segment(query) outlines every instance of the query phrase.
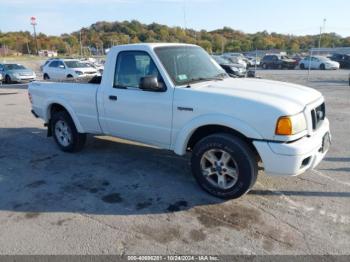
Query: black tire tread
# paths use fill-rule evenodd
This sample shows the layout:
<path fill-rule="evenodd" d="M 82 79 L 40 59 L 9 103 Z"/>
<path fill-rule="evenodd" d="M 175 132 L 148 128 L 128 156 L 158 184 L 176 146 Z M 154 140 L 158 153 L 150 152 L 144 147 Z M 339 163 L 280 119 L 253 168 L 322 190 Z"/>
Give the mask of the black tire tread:
<path fill-rule="evenodd" d="M 254 185 L 256 181 L 258 173 L 258 167 L 255 154 L 248 143 L 238 137 L 225 133 L 218 133 L 206 137 L 201 140 L 194 146 L 193 151 L 191 162 L 192 172 L 197 181 L 202 188 L 209 193 L 217 197 L 225 199 L 233 199 L 238 198 L 247 193 Z M 249 173 L 250 177 L 239 177 L 239 181 L 228 191 L 222 192 L 222 190 L 214 187 L 201 182 L 201 173 L 197 170 L 198 162 L 200 159 L 198 154 L 201 152 L 202 148 L 205 144 L 214 143 L 222 143 L 223 145 L 230 146 L 235 150 L 239 151 L 239 153 L 244 155 L 244 161 L 246 161 L 250 169 L 251 169 Z M 238 184 L 242 178 L 248 180 L 240 190 L 235 190 L 236 185 Z"/>
<path fill-rule="evenodd" d="M 86 140 L 86 134 L 80 133 L 78 132 L 74 123 L 72 119 L 69 114 L 65 111 L 59 111 L 53 115 L 51 120 L 52 126 L 51 124 L 52 132 L 53 136 L 56 143 L 62 151 L 67 152 L 73 153 L 76 152 L 81 151 L 85 144 Z M 72 132 L 73 139 L 73 143 L 67 147 L 63 147 L 57 140 L 54 130 L 55 123 L 60 119 L 64 120 L 69 126 Z"/>

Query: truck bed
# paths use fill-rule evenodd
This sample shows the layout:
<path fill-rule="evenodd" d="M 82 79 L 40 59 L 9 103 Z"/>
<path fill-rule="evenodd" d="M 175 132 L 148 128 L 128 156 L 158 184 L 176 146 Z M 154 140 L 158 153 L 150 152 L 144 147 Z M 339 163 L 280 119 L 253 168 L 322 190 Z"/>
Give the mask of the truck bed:
<path fill-rule="evenodd" d="M 96 100 L 96 96 L 99 85 L 97 84 L 81 83 L 73 81 L 65 82 L 50 82 L 46 81 L 44 82 L 34 82 L 29 85 L 33 103 L 33 109 L 39 117 L 40 117 L 48 121 L 50 112 L 43 112 L 43 109 L 54 103 L 58 103 L 66 107 L 73 118 L 77 118 L 82 127 L 77 127 L 87 133 L 100 133 L 101 130 L 98 119 L 98 114 Z"/>

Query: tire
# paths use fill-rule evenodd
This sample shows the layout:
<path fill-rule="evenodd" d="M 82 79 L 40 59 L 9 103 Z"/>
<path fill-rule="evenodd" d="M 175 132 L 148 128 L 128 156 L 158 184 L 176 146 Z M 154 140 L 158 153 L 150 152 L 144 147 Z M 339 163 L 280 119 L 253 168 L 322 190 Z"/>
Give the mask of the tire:
<path fill-rule="evenodd" d="M 12 81 L 9 75 L 6 75 L 4 79 L 4 83 L 7 84 L 11 84 L 12 82 Z"/>
<path fill-rule="evenodd" d="M 254 186 L 258 172 L 258 168 L 255 154 L 253 152 L 247 143 L 241 139 L 231 135 L 223 133 L 219 133 L 204 138 L 195 145 L 191 159 L 191 166 L 193 175 L 200 186 L 206 191 L 212 195 L 224 199 L 236 199 L 247 193 Z"/>
<path fill-rule="evenodd" d="M 262 65 L 263 70 L 264 69 L 268 69 L 267 65 L 265 63 L 263 64 Z"/>
<path fill-rule="evenodd" d="M 78 133 L 78 132 L 73 121 L 68 113 L 64 111 L 56 112 L 52 117 L 51 122 L 51 128 L 54 139 L 56 143 L 62 151 L 67 152 L 77 152 L 81 150 L 84 146 L 86 141 L 86 134 Z"/>
<path fill-rule="evenodd" d="M 325 70 L 326 69 L 324 64 L 321 64 L 320 66 L 320 70 Z"/>
<path fill-rule="evenodd" d="M 73 77 L 73 76 L 69 74 L 68 76 L 67 74 L 67 79 L 72 79 Z"/>
<path fill-rule="evenodd" d="M 43 76 L 44 81 L 45 80 L 49 80 L 50 79 L 49 75 L 45 73 Z"/>
<path fill-rule="evenodd" d="M 301 70 L 305 70 L 305 66 L 302 62 L 302 64 L 300 64 L 300 68 Z"/>

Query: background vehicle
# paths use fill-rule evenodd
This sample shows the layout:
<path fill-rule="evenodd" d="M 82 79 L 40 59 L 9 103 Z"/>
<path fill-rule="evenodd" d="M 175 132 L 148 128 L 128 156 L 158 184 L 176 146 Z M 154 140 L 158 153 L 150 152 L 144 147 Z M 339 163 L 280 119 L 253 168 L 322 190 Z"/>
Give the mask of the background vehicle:
<path fill-rule="evenodd" d="M 321 56 L 311 56 L 313 57 L 308 56 L 301 60 L 299 64 L 301 70 L 302 69 L 309 69 L 307 68 L 314 69 L 326 70 L 335 69 L 339 69 L 340 66 L 338 62 L 333 61 L 328 58 Z"/>
<path fill-rule="evenodd" d="M 16 64 L 4 63 L 5 64 L 0 64 L 0 73 L 3 77 L 3 81 L 7 84 L 9 84 L 15 82 L 28 82 L 33 81 L 36 79 L 36 75 L 33 70 L 27 68 L 20 64 Z"/>
<path fill-rule="evenodd" d="M 241 58 L 243 57 L 229 54 L 225 54 L 221 56 L 229 60 L 231 63 L 235 64 L 239 64 L 245 67 L 246 69 L 248 66 L 248 65 L 245 58 Z"/>
<path fill-rule="evenodd" d="M 248 61 L 248 67 L 253 67 L 258 66 L 256 67 L 260 66 L 260 59 L 255 57 L 246 57 Z"/>
<path fill-rule="evenodd" d="M 48 59 L 44 62 L 44 63 L 40 65 L 40 70 L 43 71 L 44 66 L 45 66 L 51 61 L 57 58 L 50 58 Z"/>
<path fill-rule="evenodd" d="M 217 63 L 224 69 L 226 73 L 233 77 L 245 77 L 246 75 L 247 70 L 246 69 L 243 65 L 239 64 L 235 64 L 233 63 L 229 60 L 223 57 L 219 56 L 212 56 Z"/>
<path fill-rule="evenodd" d="M 334 54 L 329 58 L 333 61 L 335 61 L 339 63 L 340 64 L 340 68 L 350 68 L 350 54 Z"/>
<path fill-rule="evenodd" d="M 274 55 L 265 55 L 261 61 L 260 63 L 263 69 L 295 69 L 296 65 L 297 67 L 297 63 L 295 60 L 291 59 L 286 56 L 280 55 L 276 55 L 272 54 Z"/>
<path fill-rule="evenodd" d="M 1 73 L 0 71 L 0 84 L 2 84 L 3 78 L 2 74 Z"/>
<path fill-rule="evenodd" d="M 94 68 L 101 74 L 103 73 L 104 67 L 102 64 L 91 62 L 87 60 L 83 60 L 80 62 L 84 63 L 89 66 L 89 67 Z"/>
<path fill-rule="evenodd" d="M 56 80 L 78 79 L 83 78 L 92 78 L 97 75 L 100 75 L 98 71 L 94 68 L 90 66 L 75 59 L 53 59 L 46 64 L 43 68 L 43 76 L 44 80 L 49 80 L 47 79 Z"/>
<path fill-rule="evenodd" d="M 147 144 L 172 151 L 181 156 L 191 151 L 191 168 L 194 176 L 201 187 L 212 195 L 223 198 L 237 198 L 249 191 L 255 183 L 258 172 L 258 160 L 262 161 L 266 174 L 288 176 L 298 175 L 318 165 L 328 151 L 330 142 L 329 123 L 326 117 L 324 98 L 318 91 L 303 86 L 266 80 L 230 78 L 218 64 L 200 47 L 193 45 L 156 43 L 118 46 L 111 49 L 108 55 L 101 84 L 35 82 L 29 85 L 29 95 L 34 115 L 43 119 L 48 127 L 48 135 L 52 135 L 60 149 L 66 152 L 75 152 L 81 150 L 86 140 L 86 134 L 104 134 Z"/>

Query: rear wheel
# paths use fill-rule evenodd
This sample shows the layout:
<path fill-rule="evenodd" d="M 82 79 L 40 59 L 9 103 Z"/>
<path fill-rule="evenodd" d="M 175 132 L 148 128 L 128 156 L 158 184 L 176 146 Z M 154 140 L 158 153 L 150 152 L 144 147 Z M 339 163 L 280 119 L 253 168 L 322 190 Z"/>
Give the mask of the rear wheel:
<path fill-rule="evenodd" d="M 50 79 L 49 75 L 45 73 L 43 76 L 44 81 L 45 80 L 49 80 Z"/>
<path fill-rule="evenodd" d="M 304 70 L 305 69 L 305 65 L 303 64 L 304 63 L 300 64 L 300 69 Z"/>
<path fill-rule="evenodd" d="M 267 69 L 268 68 L 266 64 L 264 63 L 263 62 L 262 67 L 263 69 Z"/>
<path fill-rule="evenodd" d="M 82 134 L 78 132 L 73 121 L 67 112 L 61 111 L 56 113 L 52 117 L 51 124 L 52 122 L 51 128 L 53 136 L 55 141 L 62 151 L 67 152 L 75 152 L 80 151 L 83 147 L 85 143 L 86 139 L 86 134 Z"/>
<path fill-rule="evenodd" d="M 255 155 L 247 143 L 241 139 L 228 134 L 221 133 L 208 136 L 196 144 L 193 150 L 192 158 L 191 160 L 192 172 L 197 181 L 202 188 L 209 193 L 217 197 L 227 199 L 233 199 L 238 198 L 248 192 L 253 186 L 257 177 L 258 169 Z"/>

